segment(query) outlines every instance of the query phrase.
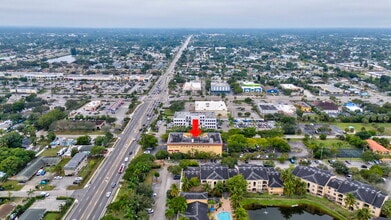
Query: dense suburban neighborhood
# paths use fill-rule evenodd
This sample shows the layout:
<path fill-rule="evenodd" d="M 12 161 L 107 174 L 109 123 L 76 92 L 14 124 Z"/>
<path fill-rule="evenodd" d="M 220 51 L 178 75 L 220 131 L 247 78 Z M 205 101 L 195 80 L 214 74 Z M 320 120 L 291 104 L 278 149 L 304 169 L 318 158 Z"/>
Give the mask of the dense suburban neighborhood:
<path fill-rule="evenodd" d="M 164 30 L 36 29 L 11 29 L 0 31 L 0 193 L 0 219 L 98 219 L 109 220 L 126 219 L 253 220 L 279 214 L 285 220 L 305 214 L 313 218 L 330 219 L 384 219 L 391 218 L 391 103 L 391 34 L 389 30 L 251 30 Z"/>

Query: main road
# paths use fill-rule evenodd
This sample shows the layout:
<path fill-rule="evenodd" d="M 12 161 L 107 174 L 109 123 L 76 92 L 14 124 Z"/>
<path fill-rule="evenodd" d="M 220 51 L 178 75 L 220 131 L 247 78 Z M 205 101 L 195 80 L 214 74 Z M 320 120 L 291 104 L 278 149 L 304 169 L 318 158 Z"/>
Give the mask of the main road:
<path fill-rule="evenodd" d="M 160 102 L 167 101 L 168 95 L 168 83 L 177 62 L 190 41 L 192 36 L 189 36 L 184 42 L 169 65 L 166 71 L 155 83 L 148 95 L 141 97 L 142 102 L 134 112 L 131 119 L 114 145 L 114 148 L 105 159 L 88 185 L 84 189 L 75 191 L 72 196 L 76 198 L 75 205 L 66 218 L 69 220 L 95 220 L 99 219 L 103 216 L 107 206 L 112 200 L 118 187 L 119 180 L 121 179 L 123 174 L 119 174 L 118 169 L 123 164 L 127 165 L 123 158 L 127 157 L 131 160 L 135 154 L 139 149 L 137 142 L 141 134 L 140 130 L 146 127 L 156 116 L 153 116 L 154 109 L 158 107 Z M 114 182 L 117 186 L 111 187 Z M 110 196 L 105 195 L 110 191 Z M 133 154 L 129 155 L 131 151 Z"/>

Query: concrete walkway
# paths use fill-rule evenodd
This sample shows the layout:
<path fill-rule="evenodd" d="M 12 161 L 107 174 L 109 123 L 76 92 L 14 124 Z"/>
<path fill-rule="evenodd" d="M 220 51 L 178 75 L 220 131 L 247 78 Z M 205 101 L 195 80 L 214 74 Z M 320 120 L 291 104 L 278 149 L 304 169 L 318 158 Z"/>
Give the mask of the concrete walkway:
<path fill-rule="evenodd" d="M 222 206 L 215 211 L 214 215 L 213 215 L 215 220 L 218 220 L 217 215 L 218 213 L 223 212 L 229 212 L 230 214 L 230 219 L 232 220 L 233 218 L 233 210 L 232 210 L 229 198 L 225 198 L 223 196 L 220 200 L 222 204 Z"/>

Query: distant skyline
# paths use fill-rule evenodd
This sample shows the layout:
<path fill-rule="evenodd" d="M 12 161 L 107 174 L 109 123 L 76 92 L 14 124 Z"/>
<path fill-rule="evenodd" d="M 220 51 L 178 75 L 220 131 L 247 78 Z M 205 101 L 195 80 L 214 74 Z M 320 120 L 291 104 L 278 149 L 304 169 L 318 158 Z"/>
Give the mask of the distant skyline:
<path fill-rule="evenodd" d="M 391 28 L 391 0 L 378 0 L 374 1 L 362 0 L 66 0 L 62 1 L 56 0 L 2 0 L 0 10 L 0 26 L 5 27 L 58 27 L 123 28 L 345 28 Z"/>

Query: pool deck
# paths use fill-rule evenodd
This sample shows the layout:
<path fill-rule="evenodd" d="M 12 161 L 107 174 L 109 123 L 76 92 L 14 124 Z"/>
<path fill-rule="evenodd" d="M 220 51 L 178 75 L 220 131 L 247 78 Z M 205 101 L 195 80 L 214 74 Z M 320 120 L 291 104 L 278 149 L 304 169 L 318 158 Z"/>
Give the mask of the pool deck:
<path fill-rule="evenodd" d="M 232 213 L 233 213 L 230 202 L 229 198 L 225 199 L 223 196 L 220 200 L 222 202 L 222 206 L 214 212 L 214 216 L 213 214 L 215 220 L 218 220 L 217 215 L 219 213 L 224 211 L 225 212 L 229 212 L 230 214 L 230 219 L 233 220 L 233 218 Z"/>

